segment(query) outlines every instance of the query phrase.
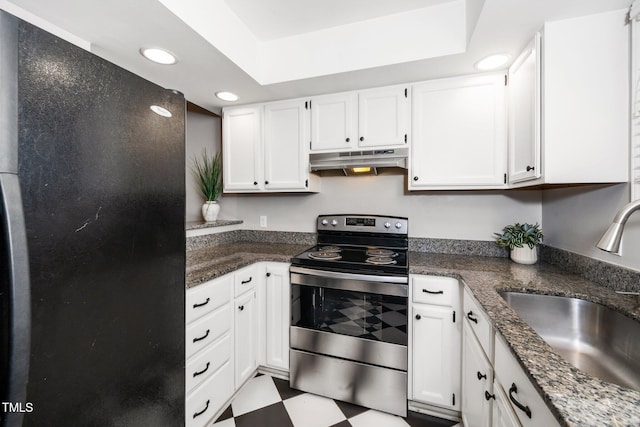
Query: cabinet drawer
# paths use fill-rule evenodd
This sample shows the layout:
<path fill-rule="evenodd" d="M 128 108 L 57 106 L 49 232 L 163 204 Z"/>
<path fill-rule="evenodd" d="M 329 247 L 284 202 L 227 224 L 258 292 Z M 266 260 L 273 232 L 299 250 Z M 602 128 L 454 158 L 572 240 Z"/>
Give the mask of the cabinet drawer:
<path fill-rule="evenodd" d="M 229 274 L 193 288 L 187 290 L 186 295 L 186 325 L 230 301 L 231 297 L 231 291 L 233 283 L 233 274 Z"/>
<path fill-rule="evenodd" d="M 436 276 L 423 276 L 411 275 L 413 302 L 454 307 L 458 305 L 460 297 L 459 282 L 455 278 Z"/>
<path fill-rule="evenodd" d="M 213 312 L 194 322 L 186 328 L 186 342 L 185 351 L 187 359 L 197 352 L 213 342 L 227 332 L 231 330 L 233 315 L 231 308 L 232 304 L 228 303 Z"/>
<path fill-rule="evenodd" d="M 234 393 L 233 363 L 227 362 L 205 382 L 190 395 L 187 398 L 185 404 L 185 419 L 187 427 L 201 427 L 206 425 Z"/>
<path fill-rule="evenodd" d="M 495 354 L 495 377 L 498 383 L 503 389 L 510 404 L 523 427 L 546 426 L 550 427 L 559 425 L 539 394 L 513 355 L 502 337 L 496 333 Z M 523 408 L 519 408 L 514 402 L 515 399 Z M 528 416 L 526 407 L 530 411 Z"/>
<path fill-rule="evenodd" d="M 465 322 L 467 322 L 476 336 L 489 361 L 493 362 L 493 328 L 486 315 L 468 289 L 465 289 L 464 296 L 463 307 Z"/>
<path fill-rule="evenodd" d="M 202 352 L 197 354 L 192 358 L 188 360 L 185 370 L 186 376 L 186 382 L 185 387 L 188 394 L 195 388 L 209 378 L 225 364 L 230 362 L 233 352 L 233 342 L 231 334 L 227 334 L 211 345 Z"/>
<path fill-rule="evenodd" d="M 237 297 L 254 288 L 256 281 L 257 283 L 259 270 L 257 266 L 254 265 L 240 270 L 235 273 L 235 291 L 234 295 Z"/>

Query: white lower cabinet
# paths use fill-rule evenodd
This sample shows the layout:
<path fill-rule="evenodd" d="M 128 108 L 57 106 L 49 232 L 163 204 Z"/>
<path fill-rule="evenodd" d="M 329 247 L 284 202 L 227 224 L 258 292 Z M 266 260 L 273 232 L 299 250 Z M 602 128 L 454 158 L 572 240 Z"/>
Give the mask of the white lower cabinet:
<path fill-rule="evenodd" d="M 414 401 L 451 410 L 460 410 L 460 357 L 461 333 L 459 316 L 460 310 L 460 285 L 456 279 L 444 277 L 411 275 L 411 313 L 409 350 L 410 354 L 410 383 L 409 398 Z"/>
<path fill-rule="evenodd" d="M 233 395 L 254 373 L 260 364 L 283 371 L 288 371 L 289 329 L 289 264 L 265 262 L 254 264 L 187 290 L 186 295 L 186 309 L 185 424 L 189 427 L 200 427 L 206 425 L 220 411 Z"/>
<path fill-rule="evenodd" d="M 523 427 L 546 426 L 552 427 L 560 425 L 550 411 L 537 391 L 510 351 L 507 345 L 501 336 L 496 335 L 495 344 L 495 370 L 496 388 L 501 387 L 506 397 L 506 401 L 516 415 L 520 423 Z"/>
<path fill-rule="evenodd" d="M 283 370 L 289 370 L 289 334 L 290 312 L 290 295 L 289 264 L 284 264 L 270 263 L 266 268 L 265 304 L 266 326 L 265 353 L 265 364 L 270 367 Z"/>
<path fill-rule="evenodd" d="M 186 400 L 185 405 L 185 422 L 187 426 L 199 427 L 205 425 L 234 393 L 234 369 L 232 300 L 233 292 L 233 276 L 229 275 L 216 279 L 192 289 L 187 290 L 186 299 L 186 333 L 185 354 L 186 358 L 185 379 Z"/>
<path fill-rule="evenodd" d="M 257 315 L 256 293 L 252 290 L 235 299 L 234 311 L 235 339 L 235 387 L 238 388 L 253 374 L 257 366 Z"/>
<path fill-rule="evenodd" d="M 473 332 L 466 321 L 463 324 L 463 352 L 462 375 L 462 386 L 461 407 L 463 423 L 467 427 L 491 427 L 491 398 L 493 390 L 493 367 L 482 349 Z"/>
<path fill-rule="evenodd" d="M 465 289 L 463 307 L 465 314 L 463 329 L 462 398 L 462 418 L 465 427 L 555 427 L 559 424 L 511 352 L 501 335 L 493 330 L 487 316 L 469 290 Z"/>

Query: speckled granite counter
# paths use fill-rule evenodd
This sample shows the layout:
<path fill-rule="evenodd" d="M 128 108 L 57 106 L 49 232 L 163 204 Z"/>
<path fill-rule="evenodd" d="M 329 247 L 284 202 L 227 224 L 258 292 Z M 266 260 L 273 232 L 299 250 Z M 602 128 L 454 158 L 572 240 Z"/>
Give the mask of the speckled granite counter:
<path fill-rule="evenodd" d="M 210 222 L 197 221 L 189 222 L 185 224 L 185 230 L 192 230 L 219 227 L 242 224 L 244 222 L 240 220 L 218 220 Z"/>
<path fill-rule="evenodd" d="M 634 308 L 634 299 L 616 294 L 611 290 L 547 264 L 528 266 L 515 264 L 506 258 L 437 254 L 410 252 L 410 272 L 416 274 L 428 274 L 450 276 L 463 280 L 483 307 L 497 331 L 505 337 L 513 353 L 560 423 L 566 426 L 640 426 L 640 392 L 627 389 L 599 380 L 576 369 L 561 357 L 514 312 L 498 294 L 498 290 L 510 290 L 577 297 L 606 305 L 640 321 L 640 310 Z M 292 256 L 305 250 L 309 245 L 305 244 L 271 243 L 256 243 L 249 242 L 228 244 L 187 252 L 187 287 L 191 287 L 259 261 L 288 262 Z"/>
<path fill-rule="evenodd" d="M 186 286 L 190 288 L 207 281 L 260 261 L 289 262 L 292 256 L 302 252 L 310 246 L 303 244 L 271 243 L 258 243 L 246 242 L 244 243 L 231 243 L 197 250 L 187 251 Z"/>
<path fill-rule="evenodd" d="M 528 266 L 516 264 L 505 258 L 480 257 L 419 253 L 410 253 L 410 273 L 452 276 L 463 280 L 483 307 L 497 331 L 507 340 L 513 353 L 562 425 L 571 426 L 640 426 L 640 392 L 627 389 L 597 379 L 575 368 L 560 356 L 512 310 L 498 294 L 498 290 L 515 290 L 525 292 L 576 297 L 606 305 L 640 321 L 640 310 L 634 309 L 635 299 L 617 294 L 612 290 L 567 273 L 547 264 Z"/>

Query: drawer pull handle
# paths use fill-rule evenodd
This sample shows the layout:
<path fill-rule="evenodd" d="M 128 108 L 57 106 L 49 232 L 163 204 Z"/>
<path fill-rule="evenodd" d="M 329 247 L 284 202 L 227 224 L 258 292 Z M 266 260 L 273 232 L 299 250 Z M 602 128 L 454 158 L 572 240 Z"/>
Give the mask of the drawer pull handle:
<path fill-rule="evenodd" d="M 426 289 L 422 289 L 423 293 L 434 294 L 434 295 L 437 294 L 442 294 L 445 292 L 441 290 L 439 291 L 430 291 Z"/>
<path fill-rule="evenodd" d="M 491 399 L 495 399 L 495 394 L 491 394 L 487 391 L 485 391 L 485 398 L 488 402 Z"/>
<path fill-rule="evenodd" d="M 199 416 L 206 412 L 207 411 L 209 406 L 210 400 L 207 400 L 205 408 L 202 411 L 194 413 L 193 417 L 194 419 Z"/>
<path fill-rule="evenodd" d="M 523 405 L 519 402 L 513 397 L 513 393 L 517 393 L 517 387 L 514 382 L 512 385 L 509 390 L 509 397 L 512 403 L 521 410 L 529 417 L 527 418 L 531 418 L 532 414 L 530 408 L 527 406 Z"/>
<path fill-rule="evenodd" d="M 201 303 L 193 304 L 193 308 L 196 308 L 201 307 L 206 305 L 210 302 L 210 298 L 207 298 L 205 302 Z"/>
<path fill-rule="evenodd" d="M 467 314 L 467 318 L 471 321 L 477 324 L 478 323 L 478 319 L 472 316 L 474 316 L 474 315 L 472 311 L 469 311 Z"/>
<path fill-rule="evenodd" d="M 195 338 L 193 339 L 193 343 L 195 343 L 199 341 L 203 340 L 209 336 L 210 331 L 208 328 L 206 332 L 202 337 Z"/>
<path fill-rule="evenodd" d="M 204 373 L 209 369 L 210 363 L 211 362 L 207 362 L 206 366 L 202 371 L 194 372 L 193 375 L 194 378 L 198 376 L 203 374 Z"/>
<path fill-rule="evenodd" d="M 246 284 L 251 282 L 252 281 L 252 277 L 251 277 L 247 280 L 241 281 L 241 284 Z"/>
<path fill-rule="evenodd" d="M 421 315 L 420 314 L 416 314 L 415 317 L 418 321 L 419 320 L 421 319 Z"/>
<path fill-rule="evenodd" d="M 477 371 L 477 376 L 478 380 L 486 379 L 487 377 L 487 375 L 486 374 L 482 375 L 480 371 Z"/>

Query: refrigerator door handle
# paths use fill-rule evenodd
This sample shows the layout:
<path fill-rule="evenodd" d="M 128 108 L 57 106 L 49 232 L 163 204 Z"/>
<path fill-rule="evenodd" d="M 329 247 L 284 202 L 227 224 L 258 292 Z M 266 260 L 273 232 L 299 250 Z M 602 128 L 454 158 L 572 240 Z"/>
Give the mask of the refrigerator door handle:
<path fill-rule="evenodd" d="M 26 404 L 26 390 L 28 381 L 30 352 L 31 316 L 29 263 L 25 222 L 19 181 L 17 174 L 0 174 L 0 216 L 6 241 L 0 243 L 5 246 L 6 260 L 8 267 L 9 321 L 8 390 L 8 402 Z M 5 422 L 7 426 L 22 425 L 22 412 L 6 412 Z"/>

